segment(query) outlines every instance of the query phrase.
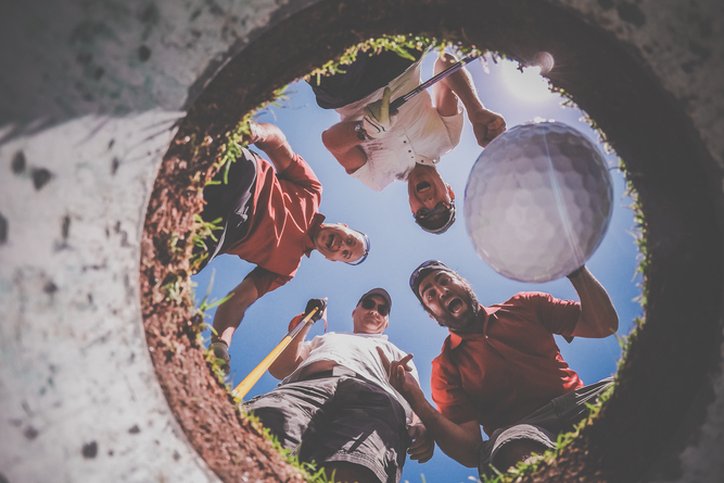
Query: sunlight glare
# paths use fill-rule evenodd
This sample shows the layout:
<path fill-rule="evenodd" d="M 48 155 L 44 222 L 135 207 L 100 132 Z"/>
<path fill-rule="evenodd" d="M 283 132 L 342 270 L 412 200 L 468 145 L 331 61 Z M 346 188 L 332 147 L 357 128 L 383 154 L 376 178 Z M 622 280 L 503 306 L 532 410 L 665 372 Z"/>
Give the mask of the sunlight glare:
<path fill-rule="evenodd" d="M 518 68 L 518 63 L 506 60 L 502 64 L 501 75 L 505 85 L 513 95 L 524 101 L 531 102 L 542 102 L 547 101 L 556 96 L 549 88 L 547 80 L 540 75 L 541 71 L 541 67 L 537 66 L 523 67 L 522 73 Z"/>

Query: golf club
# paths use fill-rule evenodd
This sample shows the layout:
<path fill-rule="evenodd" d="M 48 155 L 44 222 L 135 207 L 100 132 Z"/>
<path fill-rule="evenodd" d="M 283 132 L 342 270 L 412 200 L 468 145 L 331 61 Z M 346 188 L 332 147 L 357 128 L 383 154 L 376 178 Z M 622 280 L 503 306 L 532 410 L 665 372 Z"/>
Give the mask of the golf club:
<path fill-rule="evenodd" d="M 394 113 L 406 102 L 413 97 L 446 77 L 462 68 L 473 60 L 478 58 L 480 55 L 471 55 L 465 57 L 448 68 L 437 74 L 414 89 L 403 95 L 397 98 L 390 103 L 390 112 Z"/>
<path fill-rule="evenodd" d="M 316 322 L 312 318 L 320 308 L 316 307 L 309 311 L 304 317 L 272 350 L 232 391 L 233 394 L 243 399 L 246 395 L 279 356 L 299 333 L 305 327 L 311 323 Z"/>

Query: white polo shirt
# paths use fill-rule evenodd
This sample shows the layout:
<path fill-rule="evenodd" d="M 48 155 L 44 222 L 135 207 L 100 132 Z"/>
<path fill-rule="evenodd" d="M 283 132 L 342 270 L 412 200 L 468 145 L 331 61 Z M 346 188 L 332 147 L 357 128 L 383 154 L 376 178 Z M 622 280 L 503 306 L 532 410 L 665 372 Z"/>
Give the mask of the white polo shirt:
<path fill-rule="evenodd" d="M 438 163 L 441 156 L 453 149 L 459 142 L 464 118 L 459 108 L 457 114 L 447 117 L 441 116 L 433 105 L 429 93 L 425 90 L 411 99 L 400 108 L 391 131 L 378 139 L 365 141 L 360 145 L 367 155 L 367 162 L 351 175 L 375 191 L 380 191 L 395 180 L 405 180 L 415 164 L 434 165 Z M 387 85 L 391 90 L 392 101 L 420 85 L 421 58 Z M 364 114 L 363 109 L 370 103 L 382 98 L 384 87 L 381 87 L 366 97 L 336 110 L 343 121 L 352 120 L 361 120 Z"/>
<path fill-rule="evenodd" d="M 401 360 L 406 354 L 389 341 L 387 335 L 381 334 L 359 334 L 330 332 L 323 335 L 314 337 L 311 341 L 305 341 L 300 348 L 300 354 L 305 360 L 288 376 L 281 383 L 293 382 L 304 367 L 319 361 L 333 361 L 337 364 L 346 368 L 382 388 L 396 398 L 404 408 L 408 423 L 412 420 L 412 410 L 403 396 L 390 385 L 387 374 L 376 348 L 381 347 L 389 361 Z M 418 372 L 411 360 L 408 364 L 412 369 L 411 374 L 419 382 Z"/>

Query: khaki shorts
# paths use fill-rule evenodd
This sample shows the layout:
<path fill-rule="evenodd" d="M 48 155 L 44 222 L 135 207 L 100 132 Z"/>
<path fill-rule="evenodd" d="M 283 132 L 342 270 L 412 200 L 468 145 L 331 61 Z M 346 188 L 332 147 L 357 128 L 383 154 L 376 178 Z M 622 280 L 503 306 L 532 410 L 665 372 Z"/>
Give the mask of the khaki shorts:
<path fill-rule="evenodd" d="M 588 414 L 588 404 L 594 403 L 603 391 L 610 387 L 613 383 L 613 378 L 606 378 L 600 381 L 555 398 L 514 425 L 495 430 L 489 439 L 481 445 L 479 470 L 481 474 L 491 474 L 490 464 L 495 465 L 495 458 L 501 448 L 512 441 L 524 439 L 539 443 L 549 449 L 555 448 L 558 434 L 571 430 L 574 425 Z"/>
<path fill-rule="evenodd" d="M 281 385 L 268 393 L 253 399 L 241 407 L 245 410 L 251 412 L 276 436 L 285 448 L 292 449 L 302 461 L 313 461 L 321 465 L 331 462 L 346 462 L 360 465 L 368 469 L 382 482 L 399 482 L 409 440 L 406 429 L 406 416 L 403 408 L 395 398 L 379 386 L 354 376 L 333 376 L 298 381 Z"/>

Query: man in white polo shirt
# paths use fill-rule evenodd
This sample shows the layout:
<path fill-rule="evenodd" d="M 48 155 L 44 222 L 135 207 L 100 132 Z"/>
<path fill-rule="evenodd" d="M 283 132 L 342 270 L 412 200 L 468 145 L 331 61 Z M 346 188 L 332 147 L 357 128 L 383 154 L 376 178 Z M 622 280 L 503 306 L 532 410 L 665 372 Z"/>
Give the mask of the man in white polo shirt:
<path fill-rule="evenodd" d="M 283 380 L 277 388 L 246 403 L 243 409 L 254 413 L 285 447 L 293 450 L 302 461 L 315 461 L 325 469 L 330 478 L 333 472 L 335 481 L 382 482 L 398 482 L 408 446 L 411 458 L 425 463 L 432 456 L 434 445 L 426 430 L 403 397 L 392 387 L 378 349 L 390 360 L 400 360 L 407 355 L 389 341 L 384 332 L 389 324 L 391 297 L 383 288 L 374 288 L 361 297 L 352 313 L 354 333 L 329 333 L 304 341 L 310 325 L 301 332 L 268 370 L 273 376 Z M 290 324 L 291 329 L 301 320 L 303 314 L 294 318 Z M 413 376 L 417 378 L 417 370 L 410 364 Z"/>
<path fill-rule="evenodd" d="M 411 210 L 416 222 L 423 230 L 433 233 L 444 233 L 455 220 L 454 193 L 435 168 L 441 157 L 459 144 L 463 121 L 460 103 L 464 106 L 479 145 L 484 147 L 505 129 L 505 121 L 500 114 L 487 110 L 479 98 L 468 72 L 463 67 L 431 87 L 432 96 L 425 90 L 400 107 L 397 113 L 389 113 L 389 102 L 411 91 L 421 83 L 421 53 L 416 51 L 417 61 L 402 58 L 395 52 L 386 51 L 378 54 L 359 53 L 358 58 L 351 66 L 345 66 L 345 73 L 310 82 L 321 108 L 335 108 L 342 120 L 325 131 L 321 137 L 325 145 L 347 172 L 375 191 L 380 191 L 396 180 L 406 180 L 408 184 L 408 197 Z M 450 53 L 442 53 L 435 62 L 435 75 L 452 65 L 458 60 Z"/>

